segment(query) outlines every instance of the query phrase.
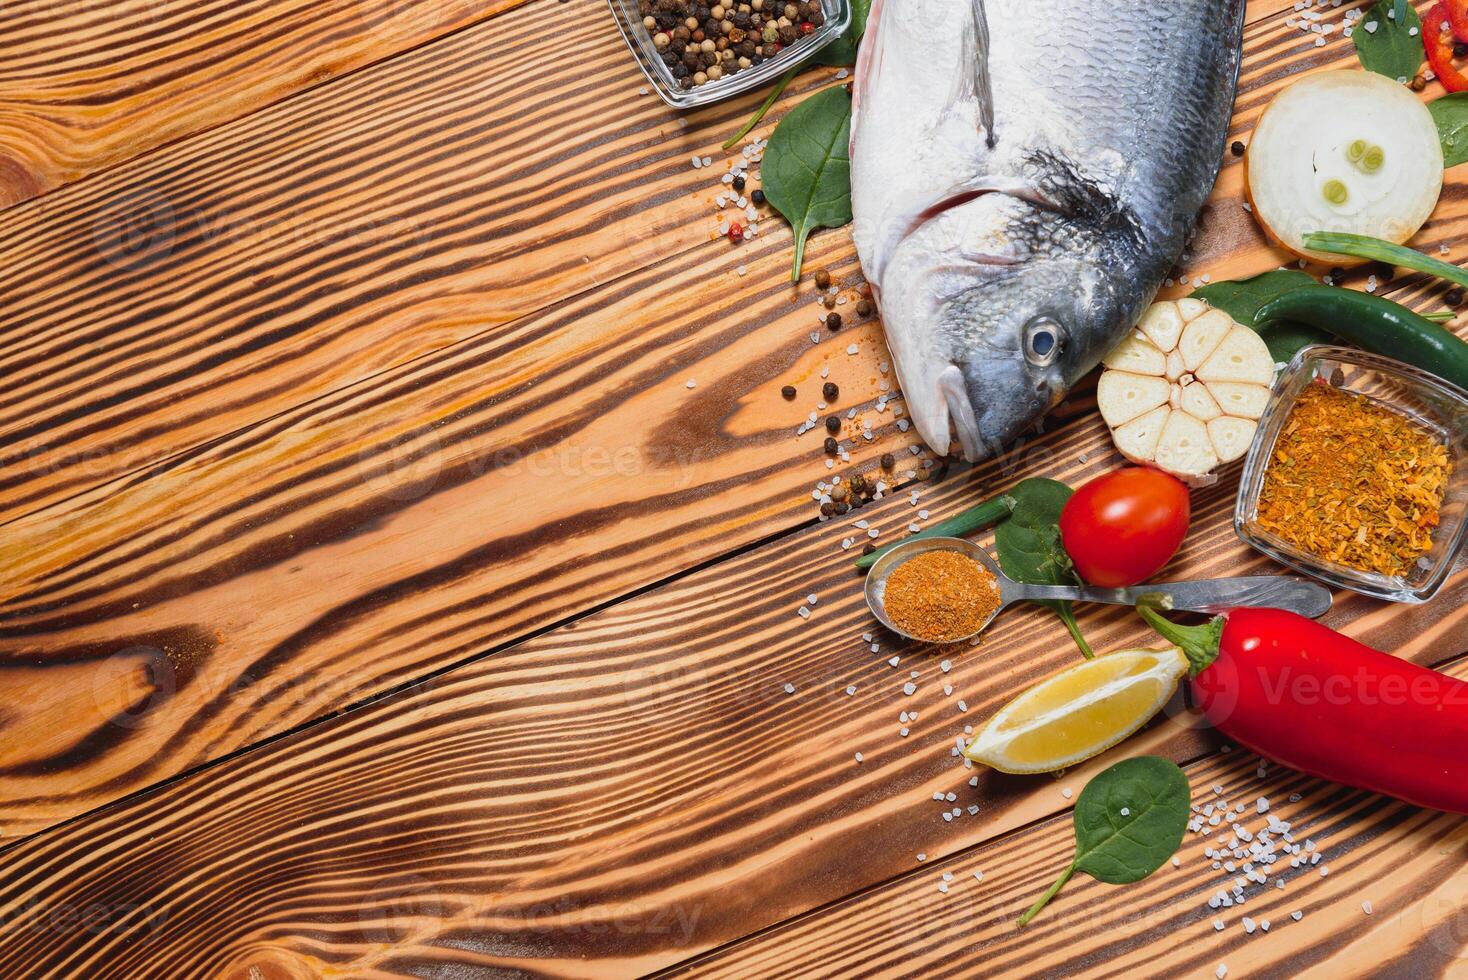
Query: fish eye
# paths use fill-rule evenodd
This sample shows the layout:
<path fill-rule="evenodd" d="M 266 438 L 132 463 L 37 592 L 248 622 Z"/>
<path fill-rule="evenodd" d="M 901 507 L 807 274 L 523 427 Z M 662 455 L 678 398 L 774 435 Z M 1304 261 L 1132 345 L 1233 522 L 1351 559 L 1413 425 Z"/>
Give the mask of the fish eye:
<path fill-rule="evenodd" d="M 1024 354 L 1028 362 L 1039 367 L 1047 366 L 1055 361 L 1061 350 L 1064 333 L 1064 329 L 1060 323 L 1050 317 L 1038 317 L 1027 324 L 1024 337 Z"/>

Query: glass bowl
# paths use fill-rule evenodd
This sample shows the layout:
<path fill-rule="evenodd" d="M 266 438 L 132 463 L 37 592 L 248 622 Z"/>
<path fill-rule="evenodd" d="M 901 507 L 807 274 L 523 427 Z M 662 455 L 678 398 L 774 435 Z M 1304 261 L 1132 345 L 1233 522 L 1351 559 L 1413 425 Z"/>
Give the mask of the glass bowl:
<path fill-rule="evenodd" d="M 1468 529 L 1468 393 L 1422 370 L 1394 360 L 1348 348 L 1315 345 L 1299 351 L 1278 378 L 1246 459 L 1235 509 L 1235 530 L 1242 540 L 1271 558 L 1331 585 L 1385 600 L 1420 604 L 1431 598 L 1448 578 Z M 1431 550 L 1404 576 L 1388 576 L 1341 565 L 1302 550 L 1258 525 L 1258 503 L 1275 444 L 1301 392 L 1318 379 L 1406 415 L 1447 445 L 1450 470 L 1439 526 L 1433 532 Z"/>
<path fill-rule="evenodd" d="M 773 83 L 790 68 L 807 60 L 843 32 L 850 23 L 851 12 L 848 0 L 820 0 L 825 22 L 810 34 L 803 36 L 763 63 L 737 73 L 684 90 L 658 55 L 649 31 L 645 28 L 636 0 L 607 0 L 623 37 L 645 75 L 664 102 L 675 108 L 693 108 L 713 103 L 751 89 Z"/>

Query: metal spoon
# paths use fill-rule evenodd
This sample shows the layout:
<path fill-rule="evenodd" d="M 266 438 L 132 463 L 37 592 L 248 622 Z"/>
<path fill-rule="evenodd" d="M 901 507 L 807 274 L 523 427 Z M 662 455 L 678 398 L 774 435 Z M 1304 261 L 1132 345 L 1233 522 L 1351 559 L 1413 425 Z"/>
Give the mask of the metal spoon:
<path fill-rule="evenodd" d="M 1250 576 L 1187 582 L 1149 584 L 1123 589 L 1105 589 L 1075 586 L 1045 586 L 1020 583 L 1006 576 L 985 548 L 963 538 L 934 537 L 900 543 L 882 555 L 870 569 L 864 586 L 867 603 L 879 621 L 894 633 L 919 642 L 931 642 L 912 636 L 892 623 L 886 614 L 883 600 L 887 577 L 899 564 L 920 553 L 933 550 L 954 550 L 983 564 L 999 580 L 1000 604 L 987 620 L 973 633 L 944 642 L 957 643 L 972 639 L 985 629 L 1002 608 L 1021 600 L 1064 600 L 1132 605 L 1145 596 L 1159 596 L 1163 608 L 1213 613 L 1239 607 L 1268 607 L 1288 610 L 1314 619 L 1330 609 L 1333 596 L 1328 588 L 1297 576 Z"/>

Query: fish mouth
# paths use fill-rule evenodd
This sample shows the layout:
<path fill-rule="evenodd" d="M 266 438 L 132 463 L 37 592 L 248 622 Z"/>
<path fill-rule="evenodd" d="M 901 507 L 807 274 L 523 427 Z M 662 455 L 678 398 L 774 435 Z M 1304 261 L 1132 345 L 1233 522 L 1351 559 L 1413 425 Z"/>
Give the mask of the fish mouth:
<path fill-rule="evenodd" d="M 977 462 L 985 458 L 978 420 L 962 369 L 951 363 L 938 376 L 939 405 L 946 410 L 947 419 L 939 425 L 939 431 L 948 430 L 949 436 L 958 440 L 964 459 L 970 462 Z"/>

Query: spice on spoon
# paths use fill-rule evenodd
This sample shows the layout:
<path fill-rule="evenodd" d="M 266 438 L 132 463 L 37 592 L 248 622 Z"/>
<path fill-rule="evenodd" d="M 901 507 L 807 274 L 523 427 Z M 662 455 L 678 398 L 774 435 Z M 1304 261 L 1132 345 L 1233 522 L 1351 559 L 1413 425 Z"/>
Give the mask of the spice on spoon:
<path fill-rule="evenodd" d="M 1264 479 L 1258 506 L 1259 527 L 1303 550 L 1340 565 L 1390 576 L 1404 576 L 1431 548 L 1431 535 L 1438 523 L 1448 481 L 1449 465 L 1446 446 L 1403 414 L 1328 385 L 1316 382 L 1301 393 L 1276 443 Z"/>
<path fill-rule="evenodd" d="M 959 639 L 977 632 L 999 607 L 1000 594 L 996 577 L 976 561 L 956 551 L 934 550 L 920 553 L 898 565 L 887 577 L 882 599 L 883 607 L 891 622 L 910 635 L 929 642 L 945 642 Z"/>

